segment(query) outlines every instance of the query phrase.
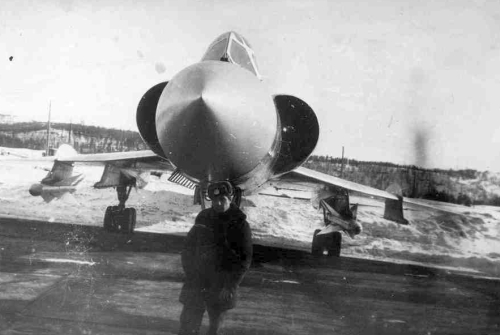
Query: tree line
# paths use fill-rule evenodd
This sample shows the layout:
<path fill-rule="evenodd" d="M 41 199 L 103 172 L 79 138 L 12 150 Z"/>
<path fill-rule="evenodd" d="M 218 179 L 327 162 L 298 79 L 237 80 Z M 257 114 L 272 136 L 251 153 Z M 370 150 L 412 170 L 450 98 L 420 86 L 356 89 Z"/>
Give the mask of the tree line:
<path fill-rule="evenodd" d="M 56 148 L 65 143 L 71 144 L 78 153 L 95 153 L 121 151 L 142 150 L 147 149 L 138 132 L 133 131 L 123 130 L 78 124 L 64 123 L 52 123 L 49 147 Z M 47 124 L 42 122 L 21 122 L 23 123 L 5 124 L 0 124 L 0 146 L 9 147 L 27 148 L 37 150 L 45 150 L 47 145 Z"/>

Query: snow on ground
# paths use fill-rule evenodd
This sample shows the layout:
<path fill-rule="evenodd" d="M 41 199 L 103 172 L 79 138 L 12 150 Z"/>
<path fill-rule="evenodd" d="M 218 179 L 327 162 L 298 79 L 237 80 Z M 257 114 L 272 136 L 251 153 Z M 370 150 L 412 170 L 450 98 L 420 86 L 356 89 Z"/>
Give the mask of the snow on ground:
<path fill-rule="evenodd" d="M 413 262 L 436 266 L 466 269 L 485 274 L 500 276 L 500 208 L 485 206 L 467 207 L 451 204 L 429 202 L 432 206 L 444 209 L 448 212 L 425 208 L 411 204 L 405 204 L 405 216 L 411 224 L 405 226 L 383 219 L 384 203 L 378 200 L 360 197 L 351 197 L 351 203 L 359 203 L 358 220 L 363 227 L 363 232 L 354 239 L 343 234 L 343 255 L 347 256 L 401 262 Z M 41 157 L 41 152 L 33 152 L 20 149 L 0 148 L 0 152 L 10 151 L 9 155 L 0 155 L 0 215 L 42 220 L 101 226 L 106 206 L 117 204 L 115 189 L 96 190 L 91 186 L 101 178 L 103 167 L 93 166 L 76 166 L 75 172 L 83 173 L 86 177 L 74 195 L 66 195 L 47 204 L 39 197 L 31 197 L 27 191 L 31 185 L 40 181 L 51 167 L 53 162 Z M 244 199 L 244 208 L 252 228 L 255 242 L 282 247 L 310 250 L 313 231 L 322 226 L 322 213 L 312 207 L 310 201 L 270 196 L 253 195 Z M 127 206 L 137 208 L 137 230 L 164 233 L 185 234 L 191 227 L 200 207 L 193 204 L 192 191 L 167 181 L 168 176 L 164 175 L 160 178 L 151 175 L 149 184 L 142 190 L 132 191 Z"/>
<path fill-rule="evenodd" d="M 26 158 L 30 159 L 35 158 L 40 158 L 43 156 L 44 150 L 34 150 L 18 148 L 12 148 L 0 147 L 0 152 L 1 160 L 15 160 L 21 158 Z"/>

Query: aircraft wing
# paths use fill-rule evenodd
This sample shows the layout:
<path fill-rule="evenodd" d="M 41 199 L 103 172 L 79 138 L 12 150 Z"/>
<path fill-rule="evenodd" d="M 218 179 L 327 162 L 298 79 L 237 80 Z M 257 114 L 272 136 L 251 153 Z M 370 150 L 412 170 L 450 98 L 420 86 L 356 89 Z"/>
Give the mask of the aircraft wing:
<path fill-rule="evenodd" d="M 143 188 L 147 183 L 148 177 L 151 171 L 168 171 L 173 172 L 169 180 L 187 187 L 194 189 L 196 182 L 188 179 L 179 171 L 166 159 L 157 155 L 152 150 L 146 150 L 142 151 L 121 152 L 88 154 L 77 154 L 73 151 L 68 154 L 62 154 L 56 157 L 52 169 L 49 173 L 41 182 L 41 186 L 58 186 L 68 180 L 74 179 L 73 170 L 74 164 L 95 165 L 101 165 L 105 166 L 101 179 L 93 186 L 97 188 L 116 187 L 120 185 L 133 183 L 136 187 Z"/>
<path fill-rule="evenodd" d="M 321 183 L 329 186 L 342 188 L 348 190 L 358 192 L 367 195 L 374 196 L 386 199 L 393 200 L 398 200 L 398 198 L 395 194 L 364 185 L 349 181 L 319 172 L 302 167 L 300 167 L 286 175 L 288 177 L 312 181 Z"/>
<path fill-rule="evenodd" d="M 302 191 L 302 195 L 297 198 L 306 198 L 304 191 L 307 192 L 307 198 L 311 199 L 315 207 L 319 205 L 322 201 L 331 201 L 335 202 L 334 198 L 346 197 L 348 203 L 348 197 L 344 195 L 351 192 L 355 192 L 365 196 L 381 198 L 385 200 L 384 218 L 402 224 L 408 224 L 408 220 L 404 219 L 403 203 L 415 205 L 426 208 L 457 214 L 439 206 L 433 206 L 417 199 L 403 198 L 400 188 L 393 193 L 357 183 L 316 171 L 302 167 L 300 167 L 290 172 L 282 175 L 269 181 L 268 186 L 277 190 L 280 189 L 295 192 Z M 259 193 L 263 194 L 274 195 L 265 191 Z M 316 193 L 311 196 L 311 190 Z"/>
<path fill-rule="evenodd" d="M 277 189 L 297 191 L 300 190 L 309 192 L 308 198 L 318 205 L 322 201 L 331 199 L 336 197 L 343 196 L 341 191 L 355 192 L 365 196 L 369 196 L 381 198 L 385 200 L 385 207 L 384 218 L 403 224 L 408 224 L 408 220 L 404 219 L 403 204 L 410 204 L 429 209 L 460 215 L 460 212 L 448 209 L 447 207 L 440 204 L 431 204 L 424 200 L 403 197 L 401 190 L 397 187 L 393 189 L 389 188 L 391 192 L 378 189 L 336 177 L 323 173 L 302 167 L 300 167 L 290 172 L 282 175 L 269 181 L 268 185 Z M 316 191 L 316 195 L 311 196 L 310 191 Z M 265 192 L 261 194 L 269 194 Z"/>

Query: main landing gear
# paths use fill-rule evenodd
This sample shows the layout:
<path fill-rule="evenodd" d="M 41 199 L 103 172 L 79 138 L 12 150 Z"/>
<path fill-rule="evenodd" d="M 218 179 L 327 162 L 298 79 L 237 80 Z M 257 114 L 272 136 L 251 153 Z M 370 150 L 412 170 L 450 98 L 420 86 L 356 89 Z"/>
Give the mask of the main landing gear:
<path fill-rule="evenodd" d="M 136 223 L 136 208 L 126 208 L 124 203 L 128 200 L 133 184 L 129 184 L 127 185 L 119 185 L 116 189 L 119 202 L 118 206 L 108 206 L 105 213 L 104 220 L 104 229 L 111 232 L 117 232 L 129 234 L 133 233 Z"/>
<path fill-rule="evenodd" d="M 320 205 L 323 210 L 323 215 L 325 228 L 323 234 L 318 234 L 323 230 L 319 229 L 314 231 L 311 253 L 316 257 L 339 257 L 341 252 L 342 235 L 341 230 L 348 231 L 353 230 L 355 234 L 359 234 L 360 230 L 359 226 L 354 226 L 357 214 L 357 205 L 350 206 L 349 199 L 349 195 L 347 190 L 340 188 L 332 188 L 330 191 L 330 196 L 320 201 Z"/>

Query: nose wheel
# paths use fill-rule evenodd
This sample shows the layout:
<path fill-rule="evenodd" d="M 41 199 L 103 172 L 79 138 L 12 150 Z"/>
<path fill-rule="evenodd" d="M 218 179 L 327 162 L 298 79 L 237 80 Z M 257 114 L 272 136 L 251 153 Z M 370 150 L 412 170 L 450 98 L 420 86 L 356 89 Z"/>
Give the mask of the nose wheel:
<path fill-rule="evenodd" d="M 116 188 L 119 201 L 119 206 L 107 206 L 104 217 L 104 224 L 103 222 L 104 229 L 110 232 L 115 232 L 129 234 L 133 233 L 136 225 L 136 208 L 126 208 L 125 203 L 128 198 L 131 191 L 133 185 L 124 186 L 121 185 Z"/>

